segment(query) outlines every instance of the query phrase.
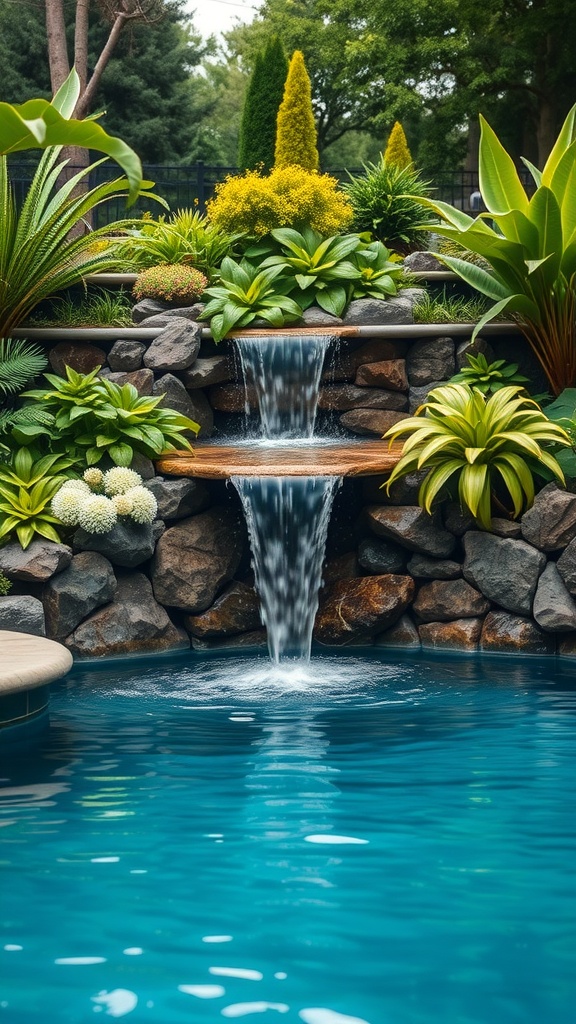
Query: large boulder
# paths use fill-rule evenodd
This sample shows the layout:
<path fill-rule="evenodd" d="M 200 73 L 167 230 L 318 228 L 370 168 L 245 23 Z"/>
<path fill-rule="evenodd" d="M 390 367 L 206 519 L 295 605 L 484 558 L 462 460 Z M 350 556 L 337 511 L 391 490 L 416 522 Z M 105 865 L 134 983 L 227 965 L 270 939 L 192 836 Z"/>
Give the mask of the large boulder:
<path fill-rule="evenodd" d="M 198 424 L 200 428 L 197 436 L 209 436 L 212 432 L 214 424 L 213 411 L 203 391 L 198 389 L 190 393 L 179 379 L 171 373 L 167 373 L 154 382 L 152 394 L 163 396 L 159 406 L 172 409 L 186 416 Z"/>
<path fill-rule="evenodd" d="M 488 600 L 492 601 L 508 611 L 521 615 L 530 615 L 539 577 L 546 563 L 546 556 L 524 541 L 497 537 L 485 532 L 471 531 L 462 538 L 466 555 L 463 570 L 464 578 L 480 590 Z"/>
<path fill-rule="evenodd" d="M 172 372 L 185 369 L 192 365 L 199 353 L 202 329 L 199 324 L 181 317 L 176 317 L 164 328 L 160 332 L 150 345 L 144 357 L 144 366 L 156 371 L 168 371 Z"/>
<path fill-rule="evenodd" d="M 28 595 L 16 596 L 0 596 L 0 630 L 19 632 L 40 636 L 46 636 L 44 610 L 41 601 Z"/>
<path fill-rule="evenodd" d="M 254 587 L 235 581 L 216 600 L 213 605 L 204 612 L 196 616 L 189 615 L 184 618 L 185 627 L 194 637 L 207 639 L 234 635 L 261 629 L 260 603 Z"/>
<path fill-rule="evenodd" d="M 45 615 L 47 635 L 55 639 L 61 639 L 72 633 L 76 626 L 93 611 L 113 599 L 117 586 L 116 579 L 110 562 L 102 555 L 95 552 L 83 552 L 74 556 L 68 568 L 48 582 L 42 591 L 42 601 Z"/>
<path fill-rule="evenodd" d="M 135 573 L 119 579 L 116 593 L 112 602 L 98 610 L 76 628 L 65 640 L 66 645 L 76 657 L 98 657 L 178 650 L 189 647 L 189 641 L 184 631 L 174 626 L 166 612 L 154 599 L 150 582 L 142 573 Z"/>
<path fill-rule="evenodd" d="M 217 506 L 205 512 L 182 521 L 167 529 L 158 542 L 152 565 L 152 582 L 156 599 L 163 605 L 179 608 L 194 614 L 205 611 L 212 603 L 225 584 L 232 579 L 239 565 L 244 550 L 245 532 L 244 524 L 236 511 L 223 507 Z"/>
<path fill-rule="evenodd" d="M 106 353 L 98 347 L 87 343 L 71 342 L 62 342 L 51 348 L 48 354 L 50 365 L 54 372 L 64 377 L 66 373 L 66 367 L 70 367 L 80 374 L 88 374 L 98 367 L 106 364 Z"/>
<path fill-rule="evenodd" d="M 390 325 L 413 324 L 413 303 L 410 297 L 400 294 L 392 298 L 385 300 L 367 298 L 352 300 L 342 318 L 344 325 Z"/>
<path fill-rule="evenodd" d="M 69 546 L 47 540 L 34 540 L 24 551 L 18 542 L 11 542 L 0 549 L 0 570 L 11 580 L 16 580 L 31 583 L 43 583 L 69 566 L 72 559 L 72 550 Z"/>
<path fill-rule="evenodd" d="M 180 372 L 180 378 L 187 389 L 192 390 L 230 381 L 234 375 L 232 360 L 226 355 L 216 355 L 206 358 L 197 358 L 191 367 Z"/>
<path fill-rule="evenodd" d="M 454 340 L 449 337 L 439 337 L 432 339 L 421 339 L 415 342 L 409 351 L 406 362 L 407 375 L 411 386 L 416 388 L 429 385 L 433 382 L 445 381 L 455 374 L 455 347 Z"/>
<path fill-rule="evenodd" d="M 521 522 L 522 535 L 527 542 L 543 551 L 550 552 L 564 549 L 576 536 L 576 496 L 561 489 L 554 483 L 550 483 L 537 495 L 531 509 L 524 513 Z"/>
<path fill-rule="evenodd" d="M 156 476 L 146 482 L 145 486 L 153 493 L 158 505 L 158 517 L 162 520 L 176 520 L 188 517 L 205 510 L 210 504 L 210 494 L 206 483 L 200 479 L 181 477 L 165 479 L 161 476 Z"/>
<path fill-rule="evenodd" d="M 132 321 L 136 324 L 143 323 L 143 321 L 163 312 L 168 308 L 168 304 L 162 301 L 146 298 L 136 303 L 132 309 Z"/>
<path fill-rule="evenodd" d="M 351 384 L 324 385 L 320 390 L 318 408 L 322 410 L 331 410 L 343 412 L 353 409 L 361 408 L 403 411 L 407 406 L 407 396 L 401 392 L 377 388 L 358 387 Z"/>
<path fill-rule="evenodd" d="M 414 581 L 406 576 L 387 574 L 336 582 L 327 589 L 321 603 L 316 619 L 314 631 L 314 638 L 324 644 L 345 645 L 359 638 L 370 637 L 385 630 L 396 622 L 408 607 L 413 597 L 415 589 Z"/>
<path fill-rule="evenodd" d="M 482 629 L 482 618 L 464 618 L 446 622 L 435 622 L 423 623 L 418 627 L 418 631 L 422 647 L 426 649 L 461 650 L 473 651 L 477 649 Z"/>
<path fill-rule="evenodd" d="M 389 410 L 358 408 L 343 413 L 339 419 L 341 425 L 355 434 L 362 436 L 374 436 L 382 438 L 390 428 L 402 419 L 407 418 L 408 413 Z"/>
<path fill-rule="evenodd" d="M 143 356 L 146 350 L 146 345 L 142 342 L 131 340 L 119 339 L 113 345 L 108 355 L 108 364 L 111 370 L 115 372 L 129 372 L 139 370 L 142 366 L 142 362 Z"/>
<path fill-rule="evenodd" d="M 485 618 L 480 642 L 481 650 L 494 653 L 535 654 L 539 655 L 554 653 L 555 643 L 553 637 L 547 635 L 535 624 L 531 618 L 515 615 L 505 611 L 491 611 Z"/>
<path fill-rule="evenodd" d="M 74 552 L 88 551 L 97 552 L 105 556 L 113 565 L 128 568 L 134 568 L 151 558 L 154 552 L 155 544 L 152 524 L 137 524 L 130 521 L 118 521 L 112 529 L 104 534 L 89 533 L 80 527 L 74 535 L 73 542 Z"/>
<path fill-rule="evenodd" d="M 395 541 L 409 550 L 439 558 L 446 558 L 452 553 L 456 544 L 455 537 L 443 528 L 437 516 L 431 516 L 418 506 L 368 506 L 366 510 L 369 528 L 377 535 Z"/>
<path fill-rule="evenodd" d="M 454 580 L 436 580 L 421 587 L 413 604 L 413 611 L 423 622 L 449 622 L 455 619 L 476 618 L 485 614 L 490 608 L 490 602 L 486 600 L 482 594 L 463 579 Z"/>
<path fill-rule="evenodd" d="M 405 360 L 401 359 L 393 359 L 363 364 L 358 368 L 355 379 L 355 386 L 383 388 L 395 391 L 408 391 L 408 384 Z"/>
<path fill-rule="evenodd" d="M 563 632 L 576 630 L 576 603 L 568 591 L 554 562 L 549 562 L 544 569 L 539 579 L 532 610 L 533 617 L 541 628 L 548 632 Z"/>

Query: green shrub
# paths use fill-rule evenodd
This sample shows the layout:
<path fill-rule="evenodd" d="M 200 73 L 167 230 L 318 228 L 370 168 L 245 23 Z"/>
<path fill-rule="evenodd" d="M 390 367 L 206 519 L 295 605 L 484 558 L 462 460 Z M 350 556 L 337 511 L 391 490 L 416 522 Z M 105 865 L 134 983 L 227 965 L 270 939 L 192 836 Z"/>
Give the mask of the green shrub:
<path fill-rule="evenodd" d="M 55 454 L 41 457 L 25 446 L 13 453 L 10 464 L 0 466 L 0 543 L 6 543 L 15 535 L 24 550 L 37 535 L 56 542 L 60 541 L 58 530 L 60 522 L 50 511 L 51 499 L 64 481 L 72 461 Z"/>
<path fill-rule="evenodd" d="M 198 270 L 181 264 L 163 264 L 143 270 L 138 276 L 133 287 L 133 294 L 138 301 L 148 298 L 164 301 L 176 305 L 185 305 L 195 302 L 201 297 L 208 282 L 206 277 Z"/>
<path fill-rule="evenodd" d="M 162 217 L 157 220 L 147 219 L 137 227 L 125 232 L 130 236 L 116 246 L 116 255 L 123 264 L 142 269 L 163 264 L 184 264 L 192 266 L 203 273 L 210 279 L 214 277 L 224 256 L 234 254 L 234 248 L 242 235 L 225 231 L 220 227 L 210 223 L 207 217 L 196 210 L 184 209 L 176 211 L 166 222 Z"/>
<path fill-rule="evenodd" d="M 350 177 L 350 182 L 342 186 L 354 210 L 353 229 L 362 232 L 369 231 L 388 248 L 399 253 L 406 254 L 415 250 L 426 248 L 428 237 L 427 227 L 432 228 L 435 222 L 429 216 L 422 198 L 430 194 L 429 184 L 412 165 L 403 168 L 381 159 L 379 163 L 365 165 L 363 175 Z"/>
<path fill-rule="evenodd" d="M 283 96 L 288 69 L 288 65 L 282 44 L 276 35 L 257 56 L 253 73 L 248 88 L 245 100 L 240 131 L 239 152 L 239 165 L 242 170 L 261 168 L 268 172 L 274 165 L 276 131 L 278 112 Z"/>
<path fill-rule="evenodd" d="M 297 50 L 293 53 L 288 69 L 282 102 L 278 111 L 274 165 L 279 168 L 297 165 L 309 171 L 317 170 L 319 166 L 319 159 L 317 147 L 317 135 L 312 107 L 311 87 L 302 52 Z"/>
<path fill-rule="evenodd" d="M 262 237 L 275 228 L 309 226 L 327 237 L 348 227 L 353 217 L 352 206 L 340 189 L 337 179 L 328 175 L 308 171 L 296 165 L 275 169 L 266 177 L 255 170 L 242 175 L 230 176 L 216 187 L 216 195 L 208 204 L 208 216 L 215 226 L 227 232 L 243 232 L 250 236 Z"/>
<path fill-rule="evenodd" d="M 492 505 L 496 483 L 503 484 L 511 500 L 514 518 L 534 501 L 534 476 L 553 477 L 564 484 L 562 470 L 554 456 L 542 446 L 548 444 L 569 445 L 570 441 L 563 429 L 549 420 L 535 402 L 520 394 L 520 387 L 504 387 L 488 398 L 479 391 L 463 384 L 451 383 L 432 390 L 414 417 L 403 420 L 389 429 L 385 436 L 391 441 L 408 434 L 401 456 L 386 485 L 388 490 L 394 481 L 415 471 L 427 470 L 418 495 L 419 503 L 429 514 L 437 497 L 455 495 L 451 489 L 457 484 L 457 495 L 462 506 L 468 509 L 482 529 L 491 530 Z"/>
<path fill-rule="evenodd" d="M 466 357 L 468 365 L 450 379 L 450 383 L 463 383 L 480 391 L 485 395 L 492 394 L 506 386 L 517 386 L 521 388 L 529 379 L 518 373 L 518 363 L 508 363 L 503 359 L 496 360 L 489 364 L 483 352 L 476 355 L 468 353 Z"/>
<path fill-rule="evenodd" d="M 12 583 L 5 575 L 1 569 L 0 571 L 0 596 L 6 596 L 9 592 L 12 587 Z"/>
<path fill-rule="evenodd" d="M 385 164 L 402 168 L 409 167 L 413 162 L 403 128 L 400 122 L 396 121 L 391 131 L 383 158 Z"/>
<path fill-rule="evenodd" d="M 201 314 L 201 319 L 210 319 L 210 326 L 214 339 L 217 343 L 234 327 L 246 327 L 256 319 L 263 319 L 275 327 L 298 321 L 302 314 L 302 308 L 287 293 L 294 282 L 285 275 L 284 265 L 256 267 L 244 258 L 239 264 L 230 258 L 225 258 L 222 263 L 220 283 L 205 290 L 211 299 Z"/>

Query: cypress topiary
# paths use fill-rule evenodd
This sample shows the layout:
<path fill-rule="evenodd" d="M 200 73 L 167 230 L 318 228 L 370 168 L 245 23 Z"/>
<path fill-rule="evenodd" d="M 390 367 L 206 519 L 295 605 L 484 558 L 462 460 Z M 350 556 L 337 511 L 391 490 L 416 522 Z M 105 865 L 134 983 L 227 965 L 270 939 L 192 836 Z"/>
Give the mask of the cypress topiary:
<path fill-rule="evenodd" d="M 384 162 L 402 169 L 410 166 L 413 162 L 404 131 L 400 122 L 396 121 L 390 133 L 387 146 L 384 155 Z"/>
<path fill-rule="evenodd" d="M 302 51 L 295 51 L 289 65 L 283 99 L 278 112 L 275 154 L 275 167 L 298 165 L 309 171 L 318 170 L 319 160 L 317 145 L 317 136 L 311 100 L 311 83 L 306 69 Z"/>
<path fill-rule="evenodd" d="M 274 166 L 277 115 L 283 96 L 288 67 L 287 60 L 280 40 L 276 35 L 268 43 L 264 49 L 258 53 L 244 104 L 240 133 L 239 152 L 239 165 L 242 170 L 251 170 L 260 166 L 268 172 Z"/>

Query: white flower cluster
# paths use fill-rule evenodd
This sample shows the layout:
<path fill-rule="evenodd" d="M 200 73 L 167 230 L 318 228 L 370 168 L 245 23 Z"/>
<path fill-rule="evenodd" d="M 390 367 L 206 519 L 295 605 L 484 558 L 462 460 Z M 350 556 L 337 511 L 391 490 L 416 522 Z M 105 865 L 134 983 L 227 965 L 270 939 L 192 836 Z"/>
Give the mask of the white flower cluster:
<path fill-rule="evenodd" d="M 125 467 L 115 467 L 103 473 L 100 469 L 93 467 L 86 470 L 82 480 L 67 480 L 52 498 L 52 512 L 65 526 L 79 526 L 91 533 L 102 534 L 109 532 L 115 525 L 119 517 L 127 517 L 139 524 L 150 524 L 157 514 L 157 503 L 153 493 L 143 486 L 141 475 Z"/>

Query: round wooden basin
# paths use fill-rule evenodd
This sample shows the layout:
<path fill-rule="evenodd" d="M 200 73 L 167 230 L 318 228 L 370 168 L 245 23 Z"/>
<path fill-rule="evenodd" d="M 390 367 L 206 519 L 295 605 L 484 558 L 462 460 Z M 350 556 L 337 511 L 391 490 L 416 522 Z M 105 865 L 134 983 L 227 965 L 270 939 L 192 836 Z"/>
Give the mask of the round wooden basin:
<path fill-rule="evenodd" d="M 232 476 L 356 476 L 380 475 L 390 472 L 399 460 L 402 444 L 396 443 L 390 447 L 386 441 L 357 439 L 330 443 L 314 440 L 309 442 L 300 440 L 292 442 L 265 443 L 254 441 L 233 445 L 198 443 L 194 446 L 194 453 L 183 452 L 171 453 L 157 460 L 156 466 L 160 474 L 218 479 L 226 479 Z"/>

